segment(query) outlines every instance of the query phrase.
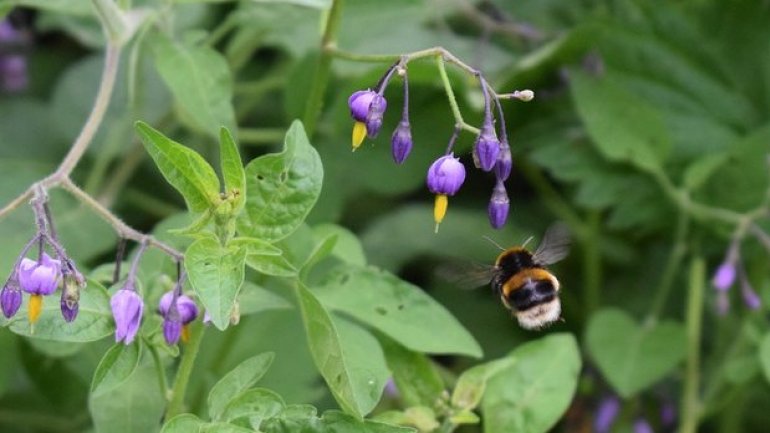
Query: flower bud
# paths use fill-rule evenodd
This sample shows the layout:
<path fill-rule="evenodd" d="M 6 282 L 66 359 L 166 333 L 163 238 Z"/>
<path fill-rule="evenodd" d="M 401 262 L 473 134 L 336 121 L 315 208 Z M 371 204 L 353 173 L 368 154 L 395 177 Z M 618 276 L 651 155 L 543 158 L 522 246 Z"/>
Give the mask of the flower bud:
<path fill-rule="evenodd" d="M 383 122 L 384 113 L 386 109 L 387 105 L 386 99 L 381 94 L 376 94 L 372 99 L 365 121 L 367 136 L 370 138 L 376 138 L 382 126 Z"/>
<path fill-rule="evenodd" d="M 179 295 L 176 300 L 176 306 L 179 316 L 179 320 L 181 324 L 185 325 L 195 320 L 199 314 L 197 306 L 191 298 L 185 295 Z M 174 299 L 174 290 L 167 292 L 161 297 L 159 304 L 159 313 L 165 317 L 169 315 L 172 309 L 171 305 Z"/>
<path fill-rule="evenodd" d="M 507 219 L 510 203 L 505 187 L 502 181 L 498 181 L 493 191 L 493 193 L 488 206 L 488 214 L 490 223 L 493 228 L 498 229 L 504 225 Z"/>
<path fill-rule="evenodd" d="M 178 317 L 176 320 L 168 317 L 163 321 L 163 333 L 165 341 L 170 345 L 175 345 L 179 340 L 181 336 L 182 332 L 182 324 L 178 321 Z"/>
<path fill-rule="evenodd" d="M 140 326 L 143 313 L 144 304 L 141 298 L 136 292 L 133 285 L 126 285 L 115 293 L 110 300 L 111 307 L 116 326 L 115 337 L 116 342 L 123 342 L 127 345 L 133 341 Z"/>
<path fill-rule="evenodd" d="M 427 185 L 429 190 L 433 193 L 451 196 L 457 193 L 465 179 L 465 166 L 451 153 L 438 158 L 429 168 L 427 178 Z"/>
<path fill-rule="evenodd" d="M 488 116 L 484 123 L 474 146 L 473 153 L 475 162 L 478 167 L 487 172 L 493 169 L 497 160 L 500 150 L 500 143 L 495 133 L 491 120 Z"/>
<path fill-rule="evenodd" d="M 495 170 L 496 180 L 503 181 L 507 180 L 510 175 L 512 166 L 512 158 L 511 154 L 510 147 L 506 141 L 502 141 L 500 145 L 500 151 L 494 168 Z"/>
<path fill-rule="evenodd" d="M 392 135 L 391 144 L 392 155 L 394 160 L 397 164 L 402 164 L 411 151 L 413 145 L 409 120 L 402 120 Z"/>
<path fill-rule="evenodd" d="M 39 262 L 25 257 L 19 265 L 18 272 L 18 277 L 19 283 L 22 289 L 27 292 L 34 295 L 50 295 L 56 290 L 61 268 L 61 261 L 53 259 L 44 252 Z"/>
<path fill-rule="evenodd" d="M 734 284 L 736 277 L 736 265 L 734 261 L 724 261 L 717 269 L 712 279 L 712 283 L 715 288 L 720 291 L 726 291 Z"/>
<path fill-rule="evenodd" d="M 372 100 L 377 94 L 377 92 L 370 90 L 355 91 L 349 98 L 348 104 L 352 118 L 358 122 L 365 122 L 367 117 Z"/>
<path fill-rule="evenodd" d="M 26 89 L 28 85 L 27 61 L 24 56 L 17 54 L 8 54 L 10 55 L 0 57 L 0 85 L 2 89 L 8 92 L 20 92 Z"/>
<path fill-rule="evenodd" d="M 653 429 L 647 420 L 643 418 L 639 418 L 634 422 L 633 427 L 633 433 L 654 433 Z"/>
<path fill-rule="evenodd" d="M 5 317 L 9 319 L 16 314 L 19 309 L 22 302 L 22 293 L 15 284 L 15 282 L 9 281 L 0 291 L 0 306 Z"/>
<path fill-rule="evenodd" d="M 744 277 L 741 280 L 741 293 L 744 303 L 748 308 L 752 310 L 758 310 L 761 306 L 761 300 L 748 281 Z"/>

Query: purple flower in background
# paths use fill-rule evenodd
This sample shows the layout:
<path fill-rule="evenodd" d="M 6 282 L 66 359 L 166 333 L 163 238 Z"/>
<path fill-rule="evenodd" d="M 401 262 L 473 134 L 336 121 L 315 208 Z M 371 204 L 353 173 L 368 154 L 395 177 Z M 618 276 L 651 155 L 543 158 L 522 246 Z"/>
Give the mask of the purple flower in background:
<path fill-rule="evenodd" d="M 413 146 L 410 125 L 408 120 L 402 120 L 392 135 L 391 144 L 392 155 L 394 160 L 397 164 L 402 164 L 409 154 Z"/>
<path fill-rule="evenodd" d="M 140 326 L 143 312 L 144 305 L 142 299 L 136 291 L 132 284 L 127 284 L 112 296 L 110 303 L 116 326 L 115 338 L 116 342 L 122 342 L 127 345 L 133 341 Z"/>
<path fill-rule="evenodd" d="M 745 304 L 748 308 L 752 310 L 758 310 L 761 306 L 761 300 L 748 281 L 744 274 L 740 280 L 741 294 Z"/>
<path fill-rule="evenodd" d="M 53 259 L 43 251 L 40 261 L 37 261 L 24 257 L 19 265 L 18 272 L 18 278 L 21 288 L 25 291 L 33 295 L 50 295 L 56 290 L 61 268 L 61 261 Z"/>
<path fill-rule="evenodd" d="M 16 314 L 19 309 L 22 302 L 22 293 L 19 289 L 15 281 L 11 280 L 0 290 L 0 306 L 5 317 L 10 318 Z"/>
<path fill-rule="evenodd" d="M 724 261 L 717 269 L 712 279 L 712 283 L 715 288 L 720 291 L 726 291 L 733 285 L 737 274 L 735 262 Z"/>
<path fill-rule="evenodd" d="M 618 398 L 614 396 L 610 396 L 603 399 L 600 403 L 594 418 L 594 429 L 596 433 L 608 433 L 615 421 L 620 411 L 620 402 Z"/>
<path fill-rule="evenodd" d="M 487 116 L 482 127 L 479 135 L 475 143 L 473 151 L 474 161 L 478 167 L 485 171 L 490 171 L 494 168 L 497 161 L 500 150 L 500 143 L 497 137 L 492 123 L 491 116 Z"/>
<path fill-rule="evenodd" d="M 728 314 L 730 307 L 730 301 L 727 292 L 720 291 L 717 293 L 716 306 L 716 313 L 720 316 L 724 316 Z"/>
<path fill-rule="evenodd" d="M 0 85 L 5 92 L 13 93 L 20 92 L 26 89 L 28 85 L 27 64 L 26 58 L 19 54 L 10 54 L 5 56 L 0 57 Z"/>
<path fill-rule="evenodd" d="M 504 185 L 502 181 L 498 180 L 492 194 L 488 207 L 488 214 L 490 223 L 493 228 L 498 229 L 502 227 L 506 222 L 510 206 L 510 202 Z"/>
<path fill-rule="evenodd" d="M 633 433 L 655 433 L 651 426 L 647 420 L 643 418 L 639 418 L 634 422 L 633 427 Z"/>
<path fill-rule="evenodd" d="M 675 404 L 670 401 L 665 401 L 661 406 L 660 411 L 660 415 L 661 425 L 665 428 L 674 426 L 676 422 L 677 418 L 677 409 Z"/>

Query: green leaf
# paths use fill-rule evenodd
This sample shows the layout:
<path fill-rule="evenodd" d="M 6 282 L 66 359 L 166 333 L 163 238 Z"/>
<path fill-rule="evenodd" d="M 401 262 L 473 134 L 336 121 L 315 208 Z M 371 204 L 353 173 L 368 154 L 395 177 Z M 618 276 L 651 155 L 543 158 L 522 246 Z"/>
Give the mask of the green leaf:
<path fill-rule="evenodd" d="M 556 423 L 567 409 L 575 392 L 581 367 L 580 353 L 574 337 L 568 334 L 552 334 L 522 345 L 507 356 L 515 359 L 514 365 L 499 372 L 488 381 L 482 404 L 485 433 L 543 433 L 549 431 Z"/>
<path fill-rule="evenodd" d="M 142 346 L 140 342 L 127 345 L 119 343 L 110 348 L 106 353 L 95 370 L 90 390 L 92 395 L 96 395 L 102 393 L 108 393 L 125 382 L 135 371 L 141 358 Z"/>
<path fill-rule="evenodd" d="M 344 262 L 360 266 L 366 265 L 366 258 L 361 243 L 353 232 L 343 227 L 333 224 L 319 224 L 312 228 L 315 240 L 324 239 L 332 235 L 336 236 L 337 240 L 333 247 L 331 254 Z"/>
<path fill-rule="evenodd" d="M 146 149 L 153 159 L 167 181 L 182 194 L 189 210 L 193 212 L 202 212 L 218 204 L 220 188 L 217 176 L 213 169 L 197 152 L 169 139 L 159 132 L 143 122 L 136 122 L 135 127 Z"/>
<path fill-rule="evenodd" d="M 248 423 L 254 430 L 259 430 L 263 421 L 279 414 L 284 409 L 285 404 L 282 398 L 276 392 L 263 388 L 258 388 L 245 391 L 231 399 L 226 407 L 222 419 L 229 421 L 233 421 L 243 417 L 248 418 Z"/>
<path fill-rule="evenodd" d="M 220 161 L 225 187 L 225 194 L 232 196 L 233 210 L 235 216 L 242 209 L 245 202 L 246 194 L 246 176 L 238 147 L 229 131 L 224 127 L 220 129 Z"/>
<path fill-rule="evenodd" d="M 19 313 L 10 320 L 5 321 L 5 325 L 10 325 L 10 330 L 15 333 L 26 337 L 67 342 L 87 342 L 99 340 L 114 333 L 114 325 L 111 310 L 109 306 L 109 295 L 104 287 L 92 280 L 88 280 L 86 288 L 82 289 L 79 304 L 79 312 L 76 320 L 70 323 L 65 322 L 61 315 L 59 296 L 44 297 L 42 312 L 37 323 L 31 328 L 26 311 L 29 297 L 25 297 L 24 303 Z"/>
<path fill-rule="evenodd" d="M 761 368 L 767 381 L 770 382 L 770 333 L 767 333 L 760 341 L 758 354 Z"/>
<path fill-rule="evenodd" d="M 261 156 L 248 164 L 246 170 L 248 195 L 245 207 L 246 211 L 238 220 L 239 231 L 246 235 L 272 242 L 282 239 L 291 234 L 304 220 L 314 205 L 320 193 L 323 180 L 323 168 L 318 154 L 309 142 L 301 122 L 294 121 L 286 134 L 283 152 Z"/>
<path fill-rule="evenodd" d="M 338 411 L 326 411 L 321 418 L 316 417 L 314 408 L 304 405 L 290 405 L 278 416 L 270 419 L 262 425 L 260 431 L 266 433 L 293 433 L 297 432 L 310 433 L 414 433 L 414 428 L 394 426 L 370 420 L 362 420 Z"/>
<path fill-rule="evenodd" d="M 452 407 L 469 410 L 474 408 L 480 403 L 488 382 L 492 377 L 504 370 L 511 368 L 517 361 L 517 357 L 507 357 L 475 366 L 462 373 L 457 382 L 451 397 Z"/>
<path fill-rule="evenodd" d="M 153 365 L 147 358 L 139 362 L 139 365 L 118 384 L 113 379 L 121 378 L 126 372 L 125 368 L 115 372 L 111 371 L 105 374 L 100 384 L 96 386 L 96 391 L 89 396 L 89 408 L 96 433 L 127 433 L 156 431 L 166 403 L 165 396 L 161 394 L 157 380 L 157 373 Z M 120 359 L 115 362 L 111 370 L 133 362 L 132 349 L 124 349 L 119 358 L 126 357 L 125 361 Z M 102 387 L 111 385 L 108 390 Z"/>
<path fill-rule="evenodd" d="M 231 314 L 234 304 L 244 280 L 244 271 L 245 253 L 243 249 L 231 246 L 224 247 L 214 238 L 202 238 L 195 241 L 186 251 L 184 263 L 190 282 L 210 315 L 212 323 L 220 330 L 226 329 L 229 324 Z"/>
<path fill-rule="evenodd" d="M 627 313 L 618 309 L 605 309 L 598 312 L 590 319 L 586 331 L 586 345 L 589 353 L 605 377 L 619 395 L 628 398 L 649 387 L 671 372 L 685 356 L 686 336 L 683 327 L 678 323 L 669 321 L 639 326 Z"/>
<path fill-rule="evenodd" d="M 302 284 L 298 282 L 296 290 L 310 350 L 316 365 L 338 403 L 344 410 L 360 419 L 373 408 L 379 400 L 384 385 L 389 375 L 381 349 L 375 338 L 364 330 L 341 319 L 333 319 L 314 295 Z"/>
<path fill-rule="evenodd" d="M 239 311 L 241 316 L 272 310 L 290 309 L 293 308 L 292 304 L 282 297 L 266 289 L 248 281 L 244 281 L 238 300 L 239 304 Z"/>
<path fill-rule="evenodd" d="M 343 312 L 379 330 L 406 347 L 419 352 L 434 353 L 455 353 L 481 358 L 482 350 L 471 334 L 441 305 L 434 300 L 418 287 L 408 283 L 389 273 L 373 267 L 358 267 L 348 266 L 343 269 L 332 273 L 326 283 L 313 289 L 320 300 L 330 309 Z"/>
<path fill-rule="evenodd" d="M 317 244 L 303 264 L 300 270 L 300 277 L 303 281 L 316 264 L 331 254 L 334 247 L 337 241 L 337 236 L 333 234 L 324 238 Z"/>
<path fill-rule="evenodd" d="M 205 424 L 205 423 L 196 416 L 192 414 L 180 414 L 165 423 L 160 433 L 199 433 Z"/>
<path fill-rule="evenodd" d="M 209 417 L 213 420 L 218 420 L 221 416 L 225 408 L 234 397 L 254 385 L 267 371 L 274 358 L 274 353 L 268 352 L 249 358 L 242 362 L 218 381 L 212 388 L 208 396 Z"/>
<path fill-rule="evenodd" d="M 690 191 L 697 189 L 706 182 L 713 173 L 728 161 L 728 154 L 724 153 L 709 153 L 691 163 L 686 169 L 683 176 L 683 185 Z"/>
<path fill-rule="evenodd" d="M 205 46 L 197 46 L 175 42 L 163 35 L 159 35 L 153 47 L 156 67 L 187 118 L 192 122 L 193 126 L 215 137 L 222 126 L 232 131 L 236 129 L 236 121 L 232 101 L 232 77 L 227 62 L 222 55 L 213 49 Z"/>
<path fill-rule="evenodd" d="M 298 274 L 298 270 L 283 256 L 273 256 L 251 255 L 246 257 L 246 264 L 255 270 L 266 275 L 281 277 L 293 277 Z"/>
<path fill-rule="evenodd" d="M 571 87 L 576 108 L 597 148 L 606 159 L 616 162 L 626 162 L 648 172 L 659 172 L 666 159 L 671 145 L 667 130 L 659 112 L 653 106 L 645 104 L 628 91 L 608 77 L 600 80 L 574 70 L 571 76 Z"/>
<path fill-rule="evenodd" d="M 406 406 L 422 406 L 433 407 L 445 389 L 444 384 L 439 372 L 430 359 L 423 354 L 409 350 L 387 338 L 383 336 L 380 340 L 386 356 L 387 363 L 393 374 L 393 378 L 401 399 L 403 400 Z"/>
<path fill-rule="evenodd" d="M 236 237 L 229 241 L 228 246 L 233 246 L 245 250 L 245 255 L 262 255 L 277 256 L 282 254 L 282 250 L 270 243 L 259 239 L 246 237 Z"/>

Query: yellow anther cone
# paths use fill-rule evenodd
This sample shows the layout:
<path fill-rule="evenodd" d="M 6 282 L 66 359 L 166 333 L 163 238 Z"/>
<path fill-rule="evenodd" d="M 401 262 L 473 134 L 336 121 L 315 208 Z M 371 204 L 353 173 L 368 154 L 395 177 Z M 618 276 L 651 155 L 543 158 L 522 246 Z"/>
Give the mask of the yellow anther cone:
<path fill-rule="evenodd" d="M 190 339 L 190 331 L 189 326 L 190 325 L 186 324 L 182 326 L 181 335 L 181 341 L 184 343 L 188 343 Z"/>
<path fill-rule="evenodd" d="M 448 197 L 444 194 L 439 194 L 435 196 L 434 212 L 435 228 L 435 232 L 438 232 L 439 225 L 442 221 L 446 214 L 448 206 Z"/>
<path fill-rule="evenodd" d="M 31 295 L 28 306 L 28 315 L 30 324 L 33 324 L 37 322 L 42 311 L 42 303 L 43 297 L 40 295 Z"/>
<path fill-rule="evenodd" d="M 353 127 L 352 138 L 352 150 L 355 151 L 361 145 L 363 141 L 366 136 L 366 125 L 362 122 L 355 122 Z"/>

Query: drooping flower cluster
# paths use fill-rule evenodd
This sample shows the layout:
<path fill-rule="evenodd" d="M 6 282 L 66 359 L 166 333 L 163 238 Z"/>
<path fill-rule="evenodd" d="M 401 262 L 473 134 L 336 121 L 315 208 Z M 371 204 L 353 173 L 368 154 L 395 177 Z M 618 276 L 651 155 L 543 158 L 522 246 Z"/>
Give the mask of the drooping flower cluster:
<path fill-rule="evenodd" d="M 116 328 L 115 335 L 116 342 L 122 342 L 127 345 L 133 342 L 140 328 L 144 309 L 144 302 L 137 289 L 136 278 L 139 262 L 147 246 L 146 243 L 142 243 L 134 258 L 126 279 L 122 286 L 112 297 L 110 303 Z M 181 288 L 184 278 L 184 274 L 180 274 L 173 290 L 164 294 L 159 301 L 158 311 L 163 317 L 163 334 L 166 341 L 170 346 L 177 343 L 181 336 L 183 341 L 187 341 L 189 333 L 187 325 L 197 317 L 198 311 L 195 302 L 187 296 L 181 294 Z"/>
<path fill-rule="evenodd" d="M 491 226 L 497 229 L 502 228 L 507 220 L 510 207 L 510 201 L 505 186 L 505 182 L 511 174 L 512 160 L 511 153 L 505 128 L 503 113 L 499 100 L 501 96 L 494 92 L 480 73 L 476 72 L 484 96 L 485 106 L 485 113 L 481 128 L 475 141 L 472 154 L 475 166 L 486 172 L 494 172 L 496 180 L 488 207 L 488 215 Z M 353 93 L 348 100 L 351 116 L 354 120 L 352 143 L 354 152 L 360 146 L 365 137 L 372 138 L 376 137 L 382 125 L 382 120 L 387 104 L 384 97 L 385 90 L 395 71 L 403 78 L 403 102 L 402 116 L 391 138 L 391 150 L 394 161 L 398 164 L 403 164 L 413 147 L 408 107 L 409 101 L 408 79 L 406 65 L 408 59 L 404 57 L 388 69 L 374 89 L 361 90 Z M 461 124 L 456 128 L 446 152 L 433 163 L 428 170 L 426 182 L 429 190 L 435 195 L 434 214 L 436 230 L 446 214 L 448 203 L 448 197 L 457 193 L 465 178 L 465 168 L 452 152 L 454 143 L 460 130 L 468 125 Z M 531 91 L 513 93 L 507 96 L 522 100 L 531 100 L 533 96 Z M 500 131 L 500 140 L 495 128 L 496 121 L 492 109 L 493 102 L 497 108 L 497 118 Z"/>
<path fill-rule="evenodd" d="M 609 433 L 614 430 L 613 427 L 621 413 L 622 409 L 622 402 L 616 395 L 608 395 L 600 400 L 593 419 L 593 431 L 597 433 Z M 669 399 L 663 398 L 658 401 L 660 408 L 658 422 L 661 428 L 667 431 L 675 425 L 677 417 L 676 408 Z M 632 426 L 632 430 L 636 433 L 648 433 L 653 432 L 652 426 L 649 420 L 643 416 L 637 416 L 633 419 Z"/>
<path fill-rule="evenodd" d="M 20 310 L 24 291 L 30 295 L 28 306 L 28 322 L 33 326 L 39 319 L 43 310 L 43 298 L 55 293 L 61 282 L 62 288 L 60 308 L 63 319 L 67 322 L 72 322 L 78 316 L 79 308 L 80 290 L 85 287 L 85 279 L 58 240 L 47 204 L 47 198 L 42 192 L 32 202 L 37 224 L 37 232 L 22 250 L 11 273 L 0 291 L 0 308 L 6 318 L 12 318 Z M 28 258 L 27 254 L 36 244 L 38 248 L 36 258 Z M 56 258 L 51 257 L 45 249 L 49 246 Z"/>

